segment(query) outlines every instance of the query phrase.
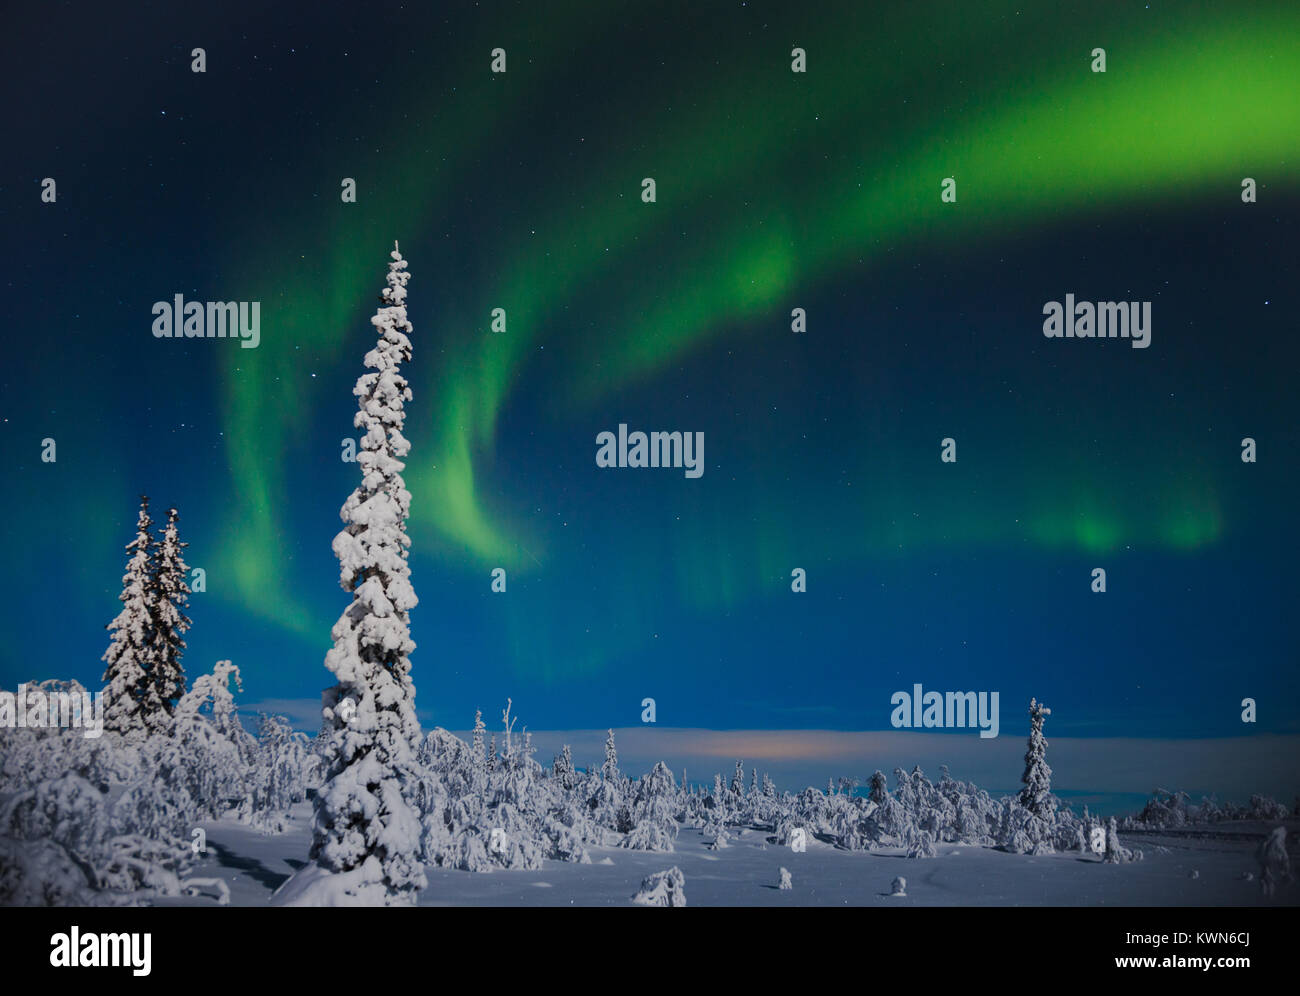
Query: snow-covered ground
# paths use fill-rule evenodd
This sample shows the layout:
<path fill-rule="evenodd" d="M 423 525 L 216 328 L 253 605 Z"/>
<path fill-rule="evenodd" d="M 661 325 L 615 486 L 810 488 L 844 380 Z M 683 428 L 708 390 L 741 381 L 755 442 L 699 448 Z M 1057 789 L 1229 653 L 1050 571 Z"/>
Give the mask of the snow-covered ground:
<path fill-rule="evenodd" d="M 1035 857 L 979 847 L 939 844 L 937 859 L 907 859 L 899 851 L 850 852 L 813 839 L 802 854 L 768 843 L 763 830 L 736 831 L 728 847 L 710 852 L 699 828 L 683 828 L 673 854 L 591 847 L 591 865 L 546 861 L 540 870 L 475 873 L 429 866 L 420 905 L 552 906 L 557 905 L 628 905 L 646 875 L 675 866 L 683 870 L 688 905 L 750 906 L 851 905 L 888 906 L 1067 906 L 1224 906 L 1295 905 L 1300 901 L 1300 885 L 1284 886 L 1272 900 L 1261 895 L 1254 852 L 1267 826 L 1253 820 L 1208 827 L 1122 835 L 1124 845 L 1144 851 L 1142 862 L 1116 865 L 1072 852 Z M 301 804 L 294 808 L 290 830 L 272 837 L 232 821 L 206 824 L 208 850 L 193 875 L 222 877 L 230 886 L 232 905 L 260 905 L 305 860 L 310 842 L 310 805 Z M 207 897 L 159 901 L 168 905 L 211 905 L 216 899 Z M 899 875 L 907 879 L 906 897 L 889 896 L 891 883 Z M 777 888 L 782 866 L 790 870 L 794 888 L 784 892 Z M 1300 821 L 1288 823 L 1293 833 Z"/>

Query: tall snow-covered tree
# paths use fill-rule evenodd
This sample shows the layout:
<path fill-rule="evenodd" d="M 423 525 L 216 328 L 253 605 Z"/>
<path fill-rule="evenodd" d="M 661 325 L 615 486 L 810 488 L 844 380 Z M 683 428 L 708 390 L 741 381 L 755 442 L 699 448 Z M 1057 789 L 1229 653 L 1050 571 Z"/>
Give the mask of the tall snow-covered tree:
<path fill-rule="evenodd" d="M 112 633 L 111 642 L 102 659 L 106 664 L 103 680 L 108 683 L 105 693 L 104 728 L 131 738 L 142 738 L 152 732 L 150 707 L 156 705 L 156 695 L 152 689 L 150 671 L 153 649 L 155 609 L 155 592 L 152 575 L 152 538 L 147 496 L 141 496 L 136 536 L 125 548 L 130 554 L 123 580 L 122 610 L 106 628 Z"/>
<path fill-rule="evenodd" d="M 715 773 L 712 792 L 705 803 L 708 809 L 706 821 L 706 833 L 712 838 L 708 846 L 713 850 L 727 848 L 729 838 L 725 829 L 731 816 L 728 790 L 720 773 Z"/>
<path fill-rule="evenodd" d="M 189 545 L 180 541 L 177 526 L 179 515 L 175 508 L 170 507 L 161 542 L 154 549 L 155 559 L 154 581 L 156 593 L 154 612 L 153 652 L 151 656 L 151 683 L 154 693 L 165 716 L 158 717 L 160 723 L 169 722 L 177 702 L 187 689 L 181 660 L 186 645 L 183 636 L 192 622 L 184 613 L 190 592 L 187 580 L 188 567 L 183 560 L 183 549 Z"/>
<path fill-rule="evenodd" d="M 888 796 L 887 781 L 886 777 L 880 770 L 876 770 L 871 777 L 870 782 L 870 791 L 868 797 L 869 801 L 873 802 L 878 806 L 883 806 Z"/>
<path fill-rule="evenodd" d="M 504 733 L 504 745 L 502 757 L 503 768 L 508 771 L 514 771 L 518 762 L 517 749 L 512 739 L 513 726 L 516 720 L 509 717 L 512 705 L 512 699 L 508 697 L 507 706 L 503 712 L 502 720 Z"/>
<path fill-rule="evenodd" d="M 481 709 L 476 711 L 473 733 L 471 758 L 474 768 L 481 770 L 486 770 L 487 762 L 485 751 L 484 734 L 486 727 L 482 719 Z"/>
<path fill-rule="evenodd" d="M 605 748 L 605 760 L 601 769 L 603 778 L 608 782 L 617 783 L 621 778 L 618 766 L 618 760 L 613 731 L 609 728 Z"/>
<path fill-rule="evenodd" d="M 378 333 L 378 343 L 363 358 L 366 369 L 352 391 L 359 400 L 354 426 L 362 432 L 357 460 L 363 479 L 339 512 L 345 527 L 332 541 L 340 565 L 340 584 L 353 600 L 331 631 L 334 644 L 324 662 L 339 682 L 322 695 L 329 740 L 327 777 L 316 798 L 311 865 L 283 887 L 280 902 L 337 905 L 411 903 L 426 881 L 420 857 L 421 823 L 412 805 L 420 737 L 409 656 L 415 646 L 409 635 L 409 612 L 418 603 L 409 579 L 407 521 L 411 499 L 401 475 L 410 445 L 403 435 L 404 403 L 413 397 L 399 365 L 412 357 L 406 308 L 407 264 L 395 244 L 380 307 L 371 320 Z"/>
<path fill-rule="evenodd" d="M 1044 718 L 1052 712 L 1032 698 L 1029 714 L 1031 718 L 1031 732 L 1025 757 L 1026 767 L 1021 779 L 1024 785 L 1019 797 L 1021 805 L 1037 816 L 1050 820 L 1056 808 L 1056 800 L 1051 794 L 1050 780 L 1052 772 L 1045 759 L 1048 744 L 1043 735 Z"/>

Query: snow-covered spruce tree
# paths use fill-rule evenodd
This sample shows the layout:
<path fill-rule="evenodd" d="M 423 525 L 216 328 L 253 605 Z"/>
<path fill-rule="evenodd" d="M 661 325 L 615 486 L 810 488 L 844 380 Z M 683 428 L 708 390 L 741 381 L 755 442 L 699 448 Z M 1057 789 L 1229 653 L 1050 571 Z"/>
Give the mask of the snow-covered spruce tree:
<path fill-rule="evenodd" d="M 1043 735 L 1044 718 L 1052 711 L 1031 698 L 1030 714 L 1031 720 L 1031 732 L 1025 757 L 1026 766 L 1022 778 L 1024 785 L 1019 797 L 1020 803 L 1034 815 L 1050 823 L 1057 804 L 1051 793 L 1050 781 L 1052 772 L 1045 759 L 1048 744 Z"/>
<path fill-rule="evenodd" d="M 729 838 L 726 828 L 729 812 L 727 806 L 727 791 L 720 773 L 715 773 L 713 790 L 706 805 L 709 805 L 707 825 L 704 833 L 712 839 L 707 846 L 711 849 L 716 850 L 728 847 Z"/>
<path fill-rule="evenodd" d="M 183 560 L 183 549 L 189 544 L 180 542 L 177 525 L 179 515 L 175 508 L 170 507 L 161 542 L 154 548 L 155 558 L 154 582 L 156 592 L 150 682 L 163 713 L 158 720 L 169 725 L 176 703 L 185 692 L 186 683 L 181 661 L 186 644 L 182 635 L 190 628 L 191 621 L 184 613 L 190 592 L 187 580 L 188 567 Z"/>
<path fill-rule="evenodd" d="M 727 802 L 727 806 L 730 816 L 730 820 L 738 826 L 752 821 L 752 801 L 746 797 L 745 792 L 743 760 L 737 760 L 734 774 L 729 786 Z"/>
<path fill-rule="evenodd" d="M 870 780 L 870 788 L 868 799 L 879 808 L 884 806 L 888 797 L 888 793 L 886 776 L 880 770 L 876 770 Z"/>
<path fill-rule="evenodd" d="M 254 769 L 256 805 L 251 820 L 269 834 L 286 830 L 291 806 L 305 799 L 309 756 L 307 736 L 293 730 L 286 717 L 260 713 L 258 731 L 259 762 Z"/>
<path fill-rule="evenodd" d="M 1051 770 L 1045 759 L 1047 744 L 1042 733 L 1044 719 L 1051 711 L 1032 698 L 1029 713 L 1031 720 L 1031 733 L 1025 758 L 1025 768 L 1022 778 L 1024 787 L 1018 795 L 1002 799 L 994 837 L 998 847 L 1012 852 L 1037 855 L 1053 853 L 1057 845 L 1068 847 L 1075 844 L 1074 817 L 1067 811 L 1057 814 L 1057 801 L 1050 791 Z"/>
<path fill-rule="evenodd" d="M 744 777 L 743 760 L 737 760 L 734 774 L 730 786 L 730 791 L 732 799 L 737 802 L 744 796 Z"/>
<path fill-rule="evenodd" d="M 564 744 L 561 753 L 555 756 L 553 763 L 552 776 L 561 789 L 567 792 L 572 790 L 576 783 L 576 774 L 573 764 L 571 750 L 569 744 Z"/>
<path fill-rule="evenodd" d="M 472 749 L 472 761 L 474 768 L 486 773 L 487 765 L 486 750 L 484 740 L 485 723 L 483 722 L 481 710 L 476 710 L 475 721 L 473 730 Z"/>
<path fill-rule="evenodd" d="M 613 731 L 609 728 L 605 748 L 605 759 L 601 769 L 602 777 L 608 781 L 617 785 L 621 778 L 618 766 L 618 760 Z"/>
<path fill-rule="evenodd" d="M 122 610 L 106 628 L 112 633 L 111 643 L 101 659 L 107 664 L 103 679 L 108 684 L 105 691 L 104 728 L 132 739 L 142 739 L 152 731 L 157 719 L 150 714 L 157 711 L 156 694 L 151 687 L 150 673 L 155 613 L 155 590 L 152 575 L 152 538 L 147 496 L 142 496 L 138 517 L 136 537 L 125 548 L 131 554 L 123 577 Z"/>
<path fill-rule="evenodd" d="M 870 814 L 876 828 L 875 839 L 884 842 L 901 842 L 906 835 L 911 824 L 911 819 L 897 799 L 888 791 L 886 775 L 877 769 L 871 777 L 868 799 L 875 807 Z M 899 769 L 895 769 L 895 775 L 901 784 L 906 775 Z"/>
<path fill-rule="evenodd" d="M 652 771 L 637 782 L 631 808 L 633 826 L 619 845 L 628 849 L 672 852 L 678 832 L 674 801 L 676 789 L 672 773 L 661 760 L 656 763 Z"/>
<path fill-rule="evenodd" d="M 599 777 L 590 783 L 592 793 L 588 801 L 588 807 L 595 822 L 620 834 L 628 833 L 632 826 L 632 819 L 624 789 L 624 778 L 619 769 L 613 730 L 609 729 L 605 746 L 605 758 L 599 770 Z"/>
<path fill-rule="evenodd" d="M 410 499 L 401 475 L 410 445 L 403 435 L 404 403 L 413 397 L 399 366 L 412 356 L 406 307 L 407 264 L 395 244 L 380 308 L 371 321 L 379 333 L 377 345 L 365 355 L 364 364 L 371 372 L 360 375 L 353 392 L 360 401 L 353 425 L 363 432 L 357 459 L 363 480 L 339 512 L 346 527 L 334 538 L 333 549 L 340 563 L 340 585 L 354 597 L 332 631 L 334 645 L 324 661 L 339 683 L 323 694 L 323 712 L 330 738 L 327 778 L 317 796 L 310 864 L 281 888 L 276 902 L 306 905 L 411 904 L 426 881 L 420 858 L 422 824 L 409 799 L 417 780 L 417 751 L 421 737 L 410 670 L 409 612 L 418 602 L 409 580 L 407 521 Z"/>
<path fill-rule="evenodd" d="M 1118 839 L 1116 818 L 1112 816 L 1107 823 L 1105 849 L 1103 862 L 1113 864 L 1126 863 L 1142 860 L 1143 855 L 1140 850 L 1131 850 L 1123 846 Z"/>

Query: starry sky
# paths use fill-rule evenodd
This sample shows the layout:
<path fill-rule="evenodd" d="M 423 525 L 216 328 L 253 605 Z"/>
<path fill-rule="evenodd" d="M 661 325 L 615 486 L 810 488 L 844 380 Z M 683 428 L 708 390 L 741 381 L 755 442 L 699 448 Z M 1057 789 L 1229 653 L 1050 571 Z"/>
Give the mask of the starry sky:
<path fill-rule="evenodd" d="M 537 731 L 640 727 L 642 698 L 654 697 L 662 731 L 771 731 L 769 741 L 890 729 L 890 695 L 900 689 L 999 691 L 1003 739 L 1021 740 L 1031 694 L 1053 707 L 1048 734 L 1083 741 L 1224 739 L 1247 765 L 1300 735 L 1295 327 L 1300 197 L 1300 13 L 1294 4 L 986 3 L 345 4 L 327 0 L 304 12 L 285 5 L 61 4 L 10 10 L 0 48 L 8 151 L 0 168 L 1 283 L 8 322 L 0 401 L 7 507 L 0 526 L 9 582 L 0 605 L 0 688 L 47 676 L 98 682 L 140 493 L 179 509 L 190 562 L 208 574 L 190 609 L 189 673 L 228 657 L 242 668 L 245 703 L 279 705 L 312 730 L 332 623 L 347 605 L 329 545 L 358 468 L 339 459 L 392 241 L 410 262 L 409 464 L 416 697 L 423 722 L 464 730 L 478 706 L 492 722 L 507 697 Z M 260 301 L 261 345 L 153 337 L 151 305 L 179 293 L 191 300 Z M 1043 305 L 1065 298 L 1152 302 L 1152 344 L 1043 338 Z M 704 432 L 706 472 L 597 468 L 595 436 L 618 427 Z M 950 734 L 955 774 L 989 744 L 960 730 Z M 1258 723 L 1240 721 L 1244 696 L 1257 699 Z M 942 438 L 956 439 L 957 463 L 939 461 Z M 1242 178 L 1257 180 L 1258 203 L 1241 202 Z M 340 201 L 342 178 L 356 179 L 357 203 Z M 1257 440 L 1258 462 L 1241 462 L 1244 436 Z M 806 49 L 807 72 L 791 72 L 793 47 Z M 206 49 L 206 73 L 191 72 L 192 48 Z M 806 310 L 807 332 L 791 332 L 791 309 Z M 57 202 L 41 202 L 43 178 L 57 180 Z M 42 439 L 56 439 L 57 462 L 41 462 Z M 807 571 L 807 592 L 791 592 L 792 569 Z M 492 309 L 506 309 L 506 332 L 490 331 Z M 1091 72 L 1093 48 L 1106 49 L 1106 73 Z M 1090 590 L 1095 567 L 1107 570 L 1107 592 Z M 1071 784 L 1106 789 L 1081 770 Z"/>

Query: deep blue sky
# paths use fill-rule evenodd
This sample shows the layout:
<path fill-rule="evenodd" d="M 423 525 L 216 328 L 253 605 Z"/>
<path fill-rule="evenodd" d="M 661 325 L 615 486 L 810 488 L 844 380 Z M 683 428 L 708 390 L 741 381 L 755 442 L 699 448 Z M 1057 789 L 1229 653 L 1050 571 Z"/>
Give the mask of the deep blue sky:
<path fill-rule="evenodd" d="M 1107 7 L 1020 17 L 998 4 L 969 17 L 970 47 L 908 13 L 792 12 L 762 3 L 605 18 L 565 8 L 553 22 L 509 4 L 448 13 L 319 4 L 309 16 L 238 4 L 215 15 L 141 4 L 131 16 L 77 5 L 9 14 L 0 67 L 11 95 L 0 197 L 7 352 L 0 383 L 7 512 L 0 525 L 11 585 L 0 605 L 0 687 L 49 676 L 97 682 L 140 493 L 179 509 L 191 564 L 208 569 L 208 592 L 194 596 L 187 666 L 192 675 L 227 657 L 242 667 L 246 702 L 311 701 L 325 684 L 329 626 L 346 605 L 329 544 L 357 468 L 338 459 L 392 239 L 410 261 L 412 473 L 415 676 L 424 721 L 464 729 L 478 706 L 493 721 L 507 694 L 532 728 L 589 730 L 638 724 L 643 696 L 656 698 L 660 726 L 714 729 L 886 730 L 896 689 L 999 690 L 1003 736 L 1021 737 L 1029 696 L 1048 701 L 1055 736 L 1195 738 L 1300 733 L 1296 556 L 1296 137 L 1208 133 L 1184 155 L 1160 129 L 1192 82 L 1157 66 L 1184 26 L 1173 14 Z M 1059 93 L 1063 115 L 1102 84 L 1116 94 L 1070 124 L 1081 145 L 1124 128 L 1149 105 L 1152 140 L 1096 170 L 1067 150 L 1005 142 L 1045 94 Z M 262 346 L 153 338 L 150 306 L 179 292 L 194 300 L 262 300 Z M 1152 346 L 1043 338 L 1042 306 L 1065 296 L 1153 302 Z M 707 472 L 597 469 L 595 435 L 618 426 L 704 432 Z M 927 213 L 885 190 L 857 232 L 825 209 L 915 161 Z M 1225 61 L 1271 43 L 1264 16 L 1224 46 Z M 508 346 L 488 341 L 487 314 L 498 305 L 511 314 Z M 1040 167 L 1060 154 L 1060 196 L 1042 197 Z M 1106 77 L 1087 71 L 1093 44 L 1112 45 Z M 1185 27 L 1216 31 L 1216 8 L 1196 6 Z M 810 50 L 807 80 L 788 72 L 792 44 Z M 959 202 L 940 209 L 939 180 L 958 176 Z M 508 74 L 490 76 L 488 49 L 507 47 Z M 967 145 L 948 138 L 984 114 L 989 122 Z M 1260 203 L 1240 203 L 1243 176 L 1259 178 Z M 507 594 L 489 592 L 491 567 L 508 568 Z M 1278 133 L 1296 116 L 1294 93 L 1275 113 Z M 339 203 L 343 176 L 358 178 L 358 203 Z M 207 47 L 208 73 L 189 72 L 192 46 Z M 640 203 L 641 177 L 658 178 L 658 202 Z M 1240 462 L 1241 437 L 1258 440 L 1259 463 Z M 1259 723 L 1240 722 L 1242 697 L 1258 699 Z M 957 439 L 958 463 L 939 462 L 942 437 Z M 809 332 L 789 331 L 793 306 L 808 310 Z M 1240 70 L 1242 101 L 1258 103 L 1249 69 Z M 1108 592 L 1090 592 L 1091 568 L 1108 570 Z M 808 592 L 789 591 L 793 567 L 808 570 Z M 57 464 L 40 462 L 42 438 L 57 439 Z M 58 180 L 58 202 L 40 203 L 45 176 Z M 1024 175 L 1023 196 L 993 189 Z"/>

